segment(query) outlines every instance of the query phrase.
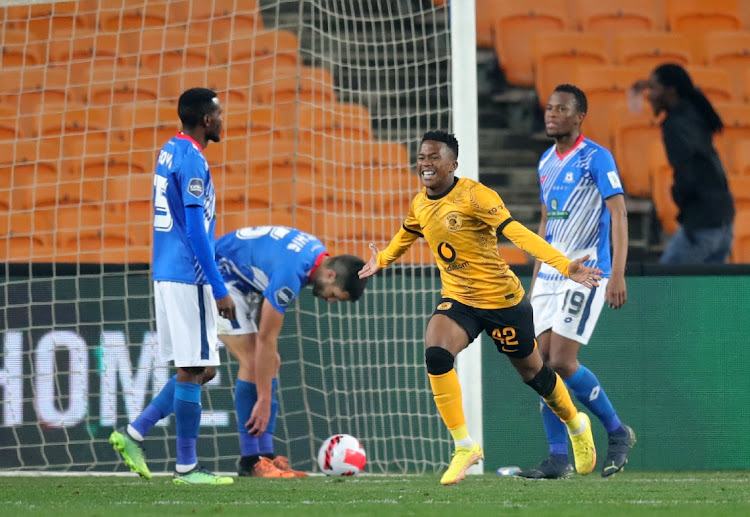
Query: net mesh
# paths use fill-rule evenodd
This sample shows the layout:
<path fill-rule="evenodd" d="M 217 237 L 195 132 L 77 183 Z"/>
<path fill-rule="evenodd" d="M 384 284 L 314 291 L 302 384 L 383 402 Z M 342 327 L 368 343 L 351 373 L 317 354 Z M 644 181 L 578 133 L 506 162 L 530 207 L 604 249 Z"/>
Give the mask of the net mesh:
<path fill-rule="evenodd" d="M 367 242 L 386 243 L 398 228 L 419 185 L 410 155 L 425 130 L 449 127 L 450 55 L 447 10 L 427 2 L 304 0 L 83 0 L 78 2 L 20 3 L 0 8 L 2 27 L 0 65 L 0 185 L 0 253 L 3 257 L 0 435 L 0 469 L 123 470 L 106 439 L 113 428 L 132 420 L 169 378 L 170 368 L 159 360 L 150 277 L 153 171 L 157 150 L 180 129 L 175 106 L 181 92 L 196 85 L 215 89 L 224 103 L 224 140 L 205 149 L 218 197 L 217 235 L 248 225 L 278 224 L 300 228 L 321 238 L 332 254 L 368 255 Z M 317 448 L 330 433 L 347 432 L 359 438 L 368 452 L 368 471 L 424 472 L 439 469 L 449 461 L 448 435 L 435 411 L 423 366 L 423 330 L 440 286 L 427 247 L 418 242 L 399 264 L 379 274 L 359 303 L 328 306 L 305 292 L 288 315 L 281 338 L 280 411 L 274 446 L 298 468 L 314 469 Z M 239 452 L 232 394 L 237 364 L 222 350 L 222 368 L 205 393 L 199 459 L 212 468 L 231 472 Z M 152 470 L 171 470 L 174 456 L 174 421 L 168 418 L 152 431 L 145 446 Z"/>

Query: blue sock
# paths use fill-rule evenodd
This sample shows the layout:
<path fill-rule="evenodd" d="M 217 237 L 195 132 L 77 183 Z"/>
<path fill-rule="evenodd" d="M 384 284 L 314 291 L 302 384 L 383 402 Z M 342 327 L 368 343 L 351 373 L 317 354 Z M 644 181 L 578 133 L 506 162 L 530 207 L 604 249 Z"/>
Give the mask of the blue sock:
<path fill-rule="evenodd" d="M 567 385 L 579 401 L 598 417 L 608 433 L 612 433 L 621 429 L 622 425 L 617 415 L 615 410 L 604 391 L 601 387 L 598 380 L 594 374 L 584 366 L 580 365 L 579 369 L 570 378 L 565 381 Z"/>
<path fill-rule="evenodd" d="M 201 386 L 195 383 L 183 382 L 176 382 L 174 406 L 177 440 L 177 466 L 184 466 L 192 465 L 197 463 L 196 443 L 199 432 L 201 415 Z"/>
<path fill-rule="evenodd" d="M 177 375 L 173 375 L 157 395 L 131 425 L 142 437 L 146 436 L 158 421 L 168 416 L 173 412 L 175 393 L 175 386 L 177 382 Z"/>
<path fill-rule="evenodd" d="M 263 455 L 273 454 L 274 450 L 273 442 L 273 438 L 276 422 L 276 418 L 278 411 L 278 405 L 277 394 L 278 382 L 275 377 L 272 381 L 272 394 L 270 418 L 265 432 L 259 437 L 259 443 L 260 453 Z"/>
<path fill-rule="evenodd" d="M 544 428 L 547 438 L 551 455 L 565 456 L 567 459 L 568 453 L 568 435 L 566 426 L 560 419 L 548 406 L 541 398 L 541 410 Z"/>
<path fill-rule="evenodd" d="M 236 383 L 235 392 L 235 407 L 236 411 L 241 454 L 241 456 L 259 455 L 260 453 L 258 438 L 248 433 L 248 429 L 245 425 L 257 400 L 257 390 L 255 384 L 237 379 Z"/>

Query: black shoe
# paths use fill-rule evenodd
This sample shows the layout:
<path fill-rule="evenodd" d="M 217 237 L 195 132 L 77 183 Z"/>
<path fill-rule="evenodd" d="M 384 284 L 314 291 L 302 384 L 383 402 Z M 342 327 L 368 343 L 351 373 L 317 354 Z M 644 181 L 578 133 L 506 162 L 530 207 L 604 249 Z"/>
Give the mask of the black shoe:
<path fill-rule="evenodd" d="M 627 456 L 630 450 L 636 442 L 636 437 L 634 431 L 629 426 L 622 424 L 626 432 L 624 433 L 613 434 L 609 435 L 607 454 L 602 472 L 602 477 L 608 477 L 622 470 L 627 462 Z"/>
<path fill-rule="evenodd" d="M 550 456 L 542 461 L 537 467 L 519 472 L 516 476 L 531 479 L 558 479 L 568 477 L 574 473 L 572 465 L 567 460 L 560 457 Z"/>

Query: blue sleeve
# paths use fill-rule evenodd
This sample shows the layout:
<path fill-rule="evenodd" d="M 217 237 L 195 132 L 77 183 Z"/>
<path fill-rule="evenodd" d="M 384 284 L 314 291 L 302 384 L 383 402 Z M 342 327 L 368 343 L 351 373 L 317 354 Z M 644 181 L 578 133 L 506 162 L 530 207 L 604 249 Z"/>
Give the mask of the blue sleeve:
<path fill-rule="evenodd" d="M 203 206 L 207 188 L 208 176 L 207 162 L 198 154 L 188 152 L 185 156 L 179 168 L 179 178 L 182 192 L 181 193 L 182 200 L 185 207 L 192 206 Z"/>
<path fill-rule="evenodd" d="M 298 272 L 293 268 L 281 268 L 281 270 L 274 274 L 270 280 L 268 287 L 263 292 L 264 297 L 270 302 L 272 306 L 282 314 L 285 314 L 286 309 L 296 298 L 304 285 Z"/>
<path fill-rule="evenodd" d="M 608 150 L 601 148 L 592 156 L 590 173 L 591 172 L 593 179 L 604 200 L 617 194 L 624 194 L 619 174 L 613 156 Z"/>
<path fill-rule="evenodd" d="M 201 267 L 213 290 L 214 298 L 218 300 L 229 293 L 220 274 L 205 230 L 203 210 L 203 206 L 187 206 L 185 211 L 187 235 L 195 255 Z"/>

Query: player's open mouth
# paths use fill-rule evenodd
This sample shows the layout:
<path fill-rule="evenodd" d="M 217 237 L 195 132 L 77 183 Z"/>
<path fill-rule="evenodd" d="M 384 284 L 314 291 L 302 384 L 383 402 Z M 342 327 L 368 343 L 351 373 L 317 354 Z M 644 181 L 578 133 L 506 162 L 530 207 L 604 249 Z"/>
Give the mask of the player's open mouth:
<path fill-rule="evenodd" d="M 430 178 L 435 176 L 436 174 L 436 172 L 431 170 L 423 170 L 421 173 L 422 177 L 425 178 Z"/>

